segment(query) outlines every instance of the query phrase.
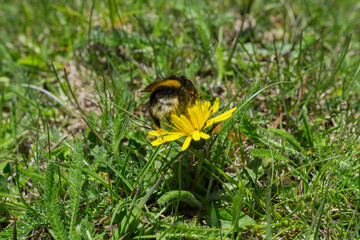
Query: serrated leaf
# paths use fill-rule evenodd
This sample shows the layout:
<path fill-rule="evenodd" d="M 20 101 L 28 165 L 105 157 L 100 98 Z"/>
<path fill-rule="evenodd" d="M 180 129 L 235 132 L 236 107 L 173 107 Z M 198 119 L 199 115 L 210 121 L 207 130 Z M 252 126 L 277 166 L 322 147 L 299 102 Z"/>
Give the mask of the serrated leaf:
<path fill-rule="evenodd" d="M 69 159 L 71 158 L 71 153 L 70 149 L 65 146 L 61 146 L 51 151 L 51 154 L 56 156 L 57 157 L 62 160 Z"/>

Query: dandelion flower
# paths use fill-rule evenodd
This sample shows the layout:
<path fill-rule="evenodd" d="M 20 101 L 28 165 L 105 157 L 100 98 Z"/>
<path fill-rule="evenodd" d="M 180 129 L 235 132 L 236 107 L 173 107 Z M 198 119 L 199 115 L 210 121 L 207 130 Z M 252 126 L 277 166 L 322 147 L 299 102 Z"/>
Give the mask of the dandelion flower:
<path fill-rule="evenodd" d="M 210 105 L 210 102 L 206 101 L 201 102 L 197 101 L 193 106 L 187 109 L 187 114 L 185 115 L 183 114 L 179 116 L 172 114 L 170 122 L 172 122 L 174 126 L 167 125 L 174 131 L 169 131 L 162 129 L 158 129 L 158 131 L 150 131 L 149 134 L 153 136 L 162 136 L 152 142 L 151 141 L 152 146 L 157 146 L 166 142 L 173 141 L 183 137 L 187 137 L 186 138 L 182 146 L 182 151 L 186 150 L 190 144 L 191 140 L 199 141 L 202 137 L 204 139 L 208 139 L 211 137 L 206 133 L 204 131 L 205 129 L 211 126 L 215 123 L 225 120 L 231 117 L 233 113 L 237 108 L 236 107 L 220 115 L 210 119 L 210 117 L 218 111 L 219 107 L 219 98 L 217 98 L 213 106 Z"/>

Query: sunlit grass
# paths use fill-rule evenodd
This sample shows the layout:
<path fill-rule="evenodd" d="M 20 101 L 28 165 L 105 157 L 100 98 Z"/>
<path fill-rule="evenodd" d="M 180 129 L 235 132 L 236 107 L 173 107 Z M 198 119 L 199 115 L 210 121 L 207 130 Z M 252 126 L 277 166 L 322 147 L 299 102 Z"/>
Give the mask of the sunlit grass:
<path fill-rule="evenodd" d="M 175 3 L 132 1 L 121 2 L 113 1 L 67 1 L 56 4 L 49 2 L 3 2 L 0 11 L 0 110 L 0 203 L 1 219 L 0 238 L 69 239 L 113 239 L 182 238 L 205 239 L 359 239 L 360 172 L 358 131 L 360 82 L 359 77 L 359 4 L 355 1 L 322 1 L 316 4 L 311 1 L 254 1 L 249 11 L 235 1 L 215 2 L 180 1 Z M 154 80 L 172 74 L 182 74 L 194 81 L 203 100 L 211 102 L 220 99 L 220 114 L 237 107 L 232 117 L 225 121 L 220 130 L 214 129 L 209 140 L 181 151 L 179 142 L 169 142 L 153 148 L 147 133 L 153 125 L 147 113 L 147 95 L 138 91 Z"/>

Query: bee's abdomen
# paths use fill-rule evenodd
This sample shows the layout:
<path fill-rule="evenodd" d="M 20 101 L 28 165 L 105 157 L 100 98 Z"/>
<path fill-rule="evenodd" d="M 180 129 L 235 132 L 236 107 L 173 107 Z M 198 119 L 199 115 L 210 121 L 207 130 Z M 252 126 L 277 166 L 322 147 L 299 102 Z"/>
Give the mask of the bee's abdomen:
<path fill-rule="evenodd" d="M 168 87 L 160 87 L 154 91 L 150 96 L 150 113 L 153 118 L 157 118 L 161 119 L 165 117 L 169 116 L 177 111 L 179 104 L 179 96 L 178 94 L 179 90 L 178 88 Z"/>

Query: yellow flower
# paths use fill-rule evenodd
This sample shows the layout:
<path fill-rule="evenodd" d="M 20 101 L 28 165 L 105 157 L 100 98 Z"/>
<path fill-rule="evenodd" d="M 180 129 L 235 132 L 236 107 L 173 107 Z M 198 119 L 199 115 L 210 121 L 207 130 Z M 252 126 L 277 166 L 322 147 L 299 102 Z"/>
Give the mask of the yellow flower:
<path fill-rule="evenodd" d="M 163 129 L 159 129 L 156 131 L 150 131 L 149 134 L 153 136 L 162 136 L 152 142 L 151 141 L 152 146 L 157 146 L 163 143 L 176 140 L 182 137 L 186 137 L 181 150 L 183 151 L 187 149 L 190 144 L 191 140 L 199 141 L 201 138 L 206 139 L 211 137 L 203 131 L 207 128 L 211 126 L 215 123 L 225 120 L 231 117 L 233 112 L 237 109 L 236 107 L 222 114 L 211 119 L 209 119 L 212 115 L 218 111 L 219 107 L 219 98 L 217 98 L 213 106 L 210 106 L 210 102 L 206 101 L 200 102 L 197 101 L 194 106 L 187 109 L 187 115 L 182 115 L 178 116 L 174 114 L 171 115 L 171 121 L 175 126 L 166 125 L 174 130 L 170 132 Z"/>

